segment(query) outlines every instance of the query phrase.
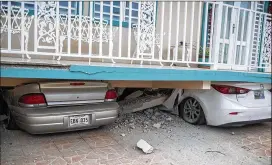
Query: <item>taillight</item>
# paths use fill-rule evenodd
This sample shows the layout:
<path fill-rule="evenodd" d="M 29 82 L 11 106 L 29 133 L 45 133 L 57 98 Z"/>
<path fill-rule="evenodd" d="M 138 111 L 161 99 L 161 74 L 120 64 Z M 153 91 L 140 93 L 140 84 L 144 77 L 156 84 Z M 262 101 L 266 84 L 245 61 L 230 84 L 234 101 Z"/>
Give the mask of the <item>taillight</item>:
<path fill-rule="evenodd" d="M 105 98 L 105 101 L 115 101 L 116 100 L 118 96 L 115 90 L 113 89 L 109 90 L 106 92 Z"/>
<path fill-rule="evenodd" d="M 83 82 L 74 82 L 69 84 L 72 86 L 81 86 L 86 84 Z"/>
<path fill-rule="evenodd" d="M 229 115 L 238 115 L 238 112 L 230 112 Z"/>
<path fill-rule="evenodd" d="M 21 98 L 20 96 L 19 103 L 20 103 L 27 106 L 28 105 L 46 105 L 46 101 L 44 95 L 42 94 L 29 94 L 25 95 L 24 94 Z"/>
<path fill-rule="evenodd" d="M 219 92 L 225 94 L 244 94 L 249 92 L 250 90 L 248 89 L 237 87 L 222 85 L 212 85 L 213 88 Z"/>

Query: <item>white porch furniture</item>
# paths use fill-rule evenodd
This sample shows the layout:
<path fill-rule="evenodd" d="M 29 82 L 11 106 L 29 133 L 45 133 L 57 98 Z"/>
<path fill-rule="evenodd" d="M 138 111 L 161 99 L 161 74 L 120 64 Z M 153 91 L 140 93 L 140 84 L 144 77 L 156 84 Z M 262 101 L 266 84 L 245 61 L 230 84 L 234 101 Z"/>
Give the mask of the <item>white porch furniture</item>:
<path fill-rule="evenodd" d="M 148 33 L 144 34 L 150 37 L 144 37 L 144 39 L 149 38 L 149 40 L 144 40 L 140 37 L 138 43 L 138 25 L 136 24 L 133 25 L 132 25 L 134 37 L 136 45 L 136 48 L 134 52 L 132 57 L 135 58 L 136 58 L 137 54 L 137 44 L 139 44 L 140 53 L 141 52 L 145 52 L 147 50 L 151 50 L 150 45 L 152 45 L 152 43 L 146 43 L 149 42 L 153 42 L 153 38 L 152 34 Z M 158 54 L 160 54 L 161 44 L 160 39 L 161 41 L 161 35 L 156 33 L 155 36 L 155 47 L 159 48 L 158 49 Z M 140 58 L 144 59 L 148 59 L 152 58 L 152 55 L 142 55 L 140 54 L 141 57 L 137 57 Z M 167 33 L 163 33 L 164 36 Z M 133 59 L 131 62 L 132 65 L 133 61 Z M 143 62 L 144 61 L 141 61 L 141 65 Z M 151 62 L 150 63 L 151 65 Z"/>
<path fill-rule="evenodd" d="M 179 47 L 173 46 L 172 45 L 170 49 L 171 57 L 172 59 L 170 60 L 177 61 L 183 61 L 182 58 L 178 58 L 183 56 L 183 51 L 184 47 L 183 45 L 184 43 L 181 41 L 178 46 Z M 190 53 L 189 51 L 190 45 L 189 43 L 185 43 L 185 53 L 184 52 L 185 58 L 184 56 L 185 60 L 185 61 L 189 61 L 190 59 Z M 171 66 L 173 66 L 175 62 L 172 62 Z M 188 63 L 187 62 L 187 66 L 190 67 Z M 176 52 L 177 50 L 177 54 L 176 56 Z"/>

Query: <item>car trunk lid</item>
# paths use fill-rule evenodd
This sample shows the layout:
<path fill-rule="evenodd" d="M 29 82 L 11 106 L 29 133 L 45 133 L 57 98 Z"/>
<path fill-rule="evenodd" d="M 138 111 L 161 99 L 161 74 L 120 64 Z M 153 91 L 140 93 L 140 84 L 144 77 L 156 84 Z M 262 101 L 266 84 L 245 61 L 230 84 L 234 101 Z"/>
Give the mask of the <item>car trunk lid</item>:
<path fill-rule="evenodd" d="M 66 82 L 49 82 L 39 83 L 41 92 L 43 93 L 46 99 L 47 103 L 48 106 L 52 106 L 71 105 L 86 104 L 99 102 L 103 102 L 105 97 L 105 95 L 108 89 L 107 86 L 109 85 L 106 83 L 101 82 L 75 81 L 68 81 Z"/>
<path fill-rule="evenodd" d="M 229 85 L 235 87 L 247 89 L 249 89 L 249 92 L 244 94 L 236 94 L 237 101 L 242 105 L 246 107 L 252 108 L 259 107 L 264 107 L 271 106 L 271 92 L 268 90 L 271 89 L 271 85 L 269 84 L 251 83 L 224 83 L 224 85 Z"/>

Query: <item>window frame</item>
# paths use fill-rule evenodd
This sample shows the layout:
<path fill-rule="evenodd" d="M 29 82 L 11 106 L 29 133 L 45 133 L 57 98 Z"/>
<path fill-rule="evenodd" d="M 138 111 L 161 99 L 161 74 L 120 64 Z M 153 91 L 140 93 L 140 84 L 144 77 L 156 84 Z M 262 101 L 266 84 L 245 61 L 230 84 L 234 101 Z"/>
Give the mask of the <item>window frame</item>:
<path fill-rule="evenodd" d="M 28 16 L 29 15 L 34 15 L 34 8 L 35 2 L 33 1 L 24 1 L 24 8 L 29 10 Z M 78 15 L 79 13 L 79 2 L 77 1 L 71 1 L 71 3 L 75 2 L 73 3 L 75 3 L 75 7 L 74 8 L 72 4 L 71 5 L 71 11 L 72 15 Z M 21 7 L 21 2 L 19 1 L 11 1 L 11 3 L 15 3 L 12 5 L 16 6 Z M 65 6 L 59 5 L 59 9 L 63 9 L 68 10 L 68 6 Z M 25 5 L 27 4 L 28 5 L 34 5 L 30 8 L 28 7 L 27 9 Z M 58 14 L 68 14 L 68 12 L 62 13 L 61 12 Z M 6 2 L 8 5 L 8 1 L 2 1 L 1 4 L 4 2 Z M 69 2 L 67 1 L 58 1 L 61 2 Z M 82 12 L 83 14 L 83 11 L 84 7 L 83 7 Z M 84 3 L 85 2 L 83 2 L 82 7 Z M 74 12 L 76 13 L 73 13 Z"/>
<path fill-rule="evenodd" d="M 129 15 L 124 14 L 124 17 L 122 21 L 122 27 L 128 28 L 129 27 L 129 23 L 127 20 L 126 22 L 126 17 L 129 18 Z M 92 12 L 93 16 L 94 19 L 96 20 L 100 20 L 100 18 L 95 17 L 95 14 L 100 13 L 100 11 L 95 12 L 95 2 L 101 3 L 99 2 L 101 1 L 94 1 L 92 6 L 93 8 Z M 114 20 L 113 18 L 112 23 L 112 25 L 115 26 L 119 26 L 120 20 L 120 18 L 119 19 L 119 20 Z M 158 1 L 156 1 L 156 6 L 155 21 L 155 25 L 157 21 L 158 5 Z M 127 9 L 128 9 L 130 8 L 125 6 L 123 10 L 123 13 L 125 13 Z M 132 11 L 137 11 L 138 13 L 139 9 L 140 8 L 136 9 L 138 10 L 132 9 Z M 110 19 L 106 19 L 104 18 L 102 19 L 110 22 Z M 119 2 L 131 2 L 129 1 L 116 1 Z M 119 7 L 120 9 L 120 6 L 113 5 L 113 7 Z M 137 19 L 138 21 L 138 15 L 137 18 L 135 17 L 131 17 L 134 19 Z M 90 15 L 90 10 L 89 8 L 88 15 Z M 131 24 L 138 24 L 136 23 L 135 23 L 131 22 Z M 104 12 L 103 10 L 103 14 L 106 14 L 108 13 L 104 13 Z M 90 3 L 89 1 L 89 5 L 90 7 Z M 137 3 L 139 2 L 135 2 L 133 3 Z M 119 16 L 117 17 L 121 17 L 120 16 L 120 13 Z M 108 4 L 105 5 L 108 6 Z M 126 5 L 125 3 L 124 5 Z M 103 6 L 104 8 L 104 5 Z M 110 16 L 110 13 L 109 14 Z M 132 26 L 131 27 L 132 29 Z"/>

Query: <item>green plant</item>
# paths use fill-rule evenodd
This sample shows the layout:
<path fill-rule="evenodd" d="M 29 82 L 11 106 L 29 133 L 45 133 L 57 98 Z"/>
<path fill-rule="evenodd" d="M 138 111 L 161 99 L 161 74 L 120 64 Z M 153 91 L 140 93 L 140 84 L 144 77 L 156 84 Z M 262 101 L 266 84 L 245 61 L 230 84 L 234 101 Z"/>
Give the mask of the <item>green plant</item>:
<path fill-rule="evenodd" d="M 211 48 L 207 47 L 206 48 L 205 53 L 205 57 L 209 57 L 209 49 Z M 204 54 L 203 49 L 201 46 L 199 50 L 199 55 L 202 56 Z"/>

